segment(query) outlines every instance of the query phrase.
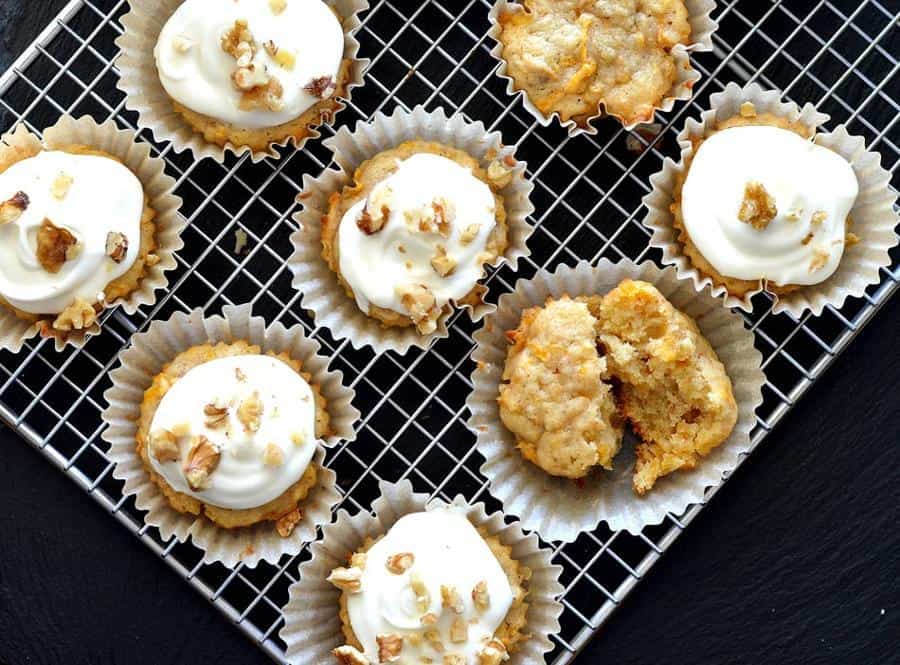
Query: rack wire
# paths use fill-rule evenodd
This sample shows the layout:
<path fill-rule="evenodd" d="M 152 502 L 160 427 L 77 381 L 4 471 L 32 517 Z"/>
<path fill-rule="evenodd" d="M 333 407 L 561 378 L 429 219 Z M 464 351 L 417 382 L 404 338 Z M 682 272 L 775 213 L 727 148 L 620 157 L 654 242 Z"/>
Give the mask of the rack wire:
<path fill-rule="evenodd" d="M 377 493 L 377 480 L 410 478 L 417 489 L 448 499 L 459 493 L 499 509 L 478 469 L 482 461 L 465 426 L 474 326 L 466 317 L 453 317 L 449 337 L 424 351 L 377 356 L 333 338 L 303 311 L 285 266 L 301 177 L 327 167 L 328 154 L 317 141 L 300 151 L 286 150 L 281 159 L 254 164 L 245 159 L 198 163 L 164 145 L 152 145 L 176 180 L 189 224 L 169 290 L 156 305 L 129 316 L 118 310 L 106 316 L 102 333 L 82 349 L 56 353 L 46 341 L 33 341 L 19 354 L 0 353 L 0 415 L 278 662 L 283 660 L 283 644 L 277 636 L 289 588 L 308 553 L 251 569 L 201 564 L 201 553 L 189 544 L 163 542 L 113 480 L 101 433 L 102 394 L 119 351 L 152 320 L 197 307 L 216 313 L 226 303 L 253 302 L 255 313 L 290 325 L 299 323 L 318 340 L 357 392 L 356 405 L 363 414 L 358 441 L 330 451 L 326 463 L 337 472 L 346 510 L 366 510 Z M 626 132 L 613 121 L 602 123 L 597 136 L 570 138 L 558 127 L 542 128 L 504 92 L 487 39 L 489 0 L 374 1 L 358 37 L 372 67 L 337 124 L 350 124 L 398 106 L 443 106 L 502 132 L 507 144 L 514 144 L 536 186 L 532 255 L 516 275 L 506 268 L 488 277 L 492 300 L 540 268 L 602 258 L 659 259 L 647 246 L 640 201 L 665 155 L 677 155 L 677 129 L 707 106 L 708 97 L 733 79 L 782 89 L 792 100 L 811 101 L 879 151 L 896 187 L 900 152 L 899 13 L 895 4 L 871 0 L 720 0 L 714 52 L 693 58 L 703 76 L 692 101 L 663 116 L 663 129 L 655 138 Z M 0 79 L 0 128 L 23 122 L 36 132 L 65 113 L 114 119 L 121 127 L 135 128 L 135 115 L 125 110 L 114 63 L 125 0 L 72 0 Z M 572 661 L 634 587 L 722 485 L 708 491 L 704 502 L 635 536 L 601 527 L 568 545 L 552 544 L 565 587 L 562 629 L 547 660 L 558 665 Z M 757 446 L 897 289 L 900 270 L 895 252 L 892 265 L 866 295 L 818 317 L 773 315 L 767 297 L 759 296 L 747 322 L 755 334 L 768 378 L 752 439 Z M 235 253 L 235 230 L 247 233 L 248 247 Z"/>

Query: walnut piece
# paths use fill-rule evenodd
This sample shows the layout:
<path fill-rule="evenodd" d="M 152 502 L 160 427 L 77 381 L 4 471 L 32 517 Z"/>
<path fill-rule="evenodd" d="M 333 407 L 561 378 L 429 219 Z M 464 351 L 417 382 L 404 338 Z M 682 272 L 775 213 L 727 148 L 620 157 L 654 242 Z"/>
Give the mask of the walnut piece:
<path fill-rule="evenodd" d="M 252 395 L 242 401 L 237 410 L 236 414 L 238 419 L 242 424 L 247 432 L 256 433 L 260 426 L 260 421 L 263 411 L 263 405 L 258 394 L 255 390 Z"/>
<path fill-rule="evenodd" d="M 148 448 L 150 455 L 162 463 L 173 461 L 179 460 L 179 450 L 176 437 L 173 433 L 167 430 L 160 430 L 150 435 Z"/>
<path fill-rule="evenodd" d="M 434 214 L 434 222 L 438 233 L 445 238 L 449 238 L 451 228 L 451 224 L 455 218 L 455 207 L 452 202 L 440 198 L 433 201 L 432 206 Z"/>
<path fill-rule="evenodd" d="M 478 661 L 479 665 L 498 665 L 509 658 L 507 651 L 504 644 L 498 640 L 494 639 L 489 641 L 478 655 Z"/>
<path fill-rule="evenodd" d="M 500 160 L 494 160 L 489 165 L 487 169 L 487 179 L 498 189 L 503 189 L 512 181 L 513 175 L 513 171 L 512 166 Z"/>
<path fill-rule="evenodd" d="M 394 574 L 400 575 L 406 572 L 414 563 L 415 558 L 413 554 L 408 552 L 403 552 L 391 556 L 387 559 L 386 564 L 387 570 Z"/>
<path fill-rule="evenodd" d="M 443 657 L 443 665 L 467 665 L 465 657 L 461 655 L 455 654 L 448 654 Z"/>
<path fill-rule="evenodd" d="M 173 49 L 180 54 L 186 54 L 193 48 L 194 42 L 188 35 L 178 35 L 172 39 L 172 43 Z"/>
<path fill-rule="evenodd" d="M 827 220 L 827 214 L 823 211 L 817 211 L 811 216 L 811 220 L 810 222 L 812 226 L 816 226 L 820 225 Z"/>
<path fill-rule="evenodd" d="M 361 582 L 362 570 L 355 566 L 348 568 L 339 567 L 334 569 L 326 580 L 342 591 L 353 594 L 358 593 L 361 589 Z"/>
<path fill-rule="evenodd" d="M 58 200 L 63 200 L 66 196 L 74 180 L 71 176 L 61 171 L 60 173 L 54 181 L 51 187 L 51 195 Z"/>
<path fill-rule="evenodd" d="M 370 662 L 365 655 L 352 646 L 345 645 L 337 648 L 332 651 L 339 665 L 370 665 Z"/>
<path fill-rule="evenodd" d="M 433 650 L 439 653 L 444 653 L 444 645 L 439 632 L 436 628 L 430 628 L 432 629 L 425 630 L 423 634 L 425 639 Z"/>
<path fill-rule="evenodd" d="M 301 520 L 303 515 L 301 509 L 296 508 L 284 515 L 276 521 L 276 531 L 281 537 L 286 538 L 291 535 L 297 523 Z"/>
<path fill-rule="evenodd" d="M 312 79 L 309 83 L 304 86 L 304 90 L 314 97 L 321 99 L 327 98 L 334 94 L 336 88 L 336 84 L 332 76 L 322 76 Z"/>
<path fill-rule="evenodd" d="M 457 264 L 455 259 L 448 255 L 443 245 L 437 245 L 436 253 L 430 260 L 431 265 L 437 274 L 442 277 L 446 277 L 452 274 Z"/>
<path fill-rule="evenodd" d="M 826 266 L 830 258 L 830 253 L 820 248 L 816 248 L 813 252 L 813 257 L 809 266 L 809 272 L 812 273 L 817 271 Z"/>
<path fill-rule="evenodd" d="M 387 634 L 385 635 L 377 635 L 376 640 L 378 647 L 378 653 L 379 663 L 394 662 L 398 660 L 403 647 L 403 638 L 395 634 Z"/>
<path fill-rule="evenodd" d="M 106 245 L 106 255 L 116 263 L 120 263 L 126 258 L 129 244 L 127 238 L 124 234 L 117 232 L 111 232 L 107 234 Z"/>
<path fill-rule="evenodd" d="M 745 185 L 744 197 L 738 213 L 739 220 L 749 224 L 756 230 L 764 230 L 777 214 L 777 210 L 774 198 L 769 194 L 761 183 L 754 181 L 750 181 Z"/>
<path fill-rule="evenodd" d="M 422 580 L 414 576 L 410 584 L 412 590 L 416 597 L 416 605 L 419 612 L 424 613 L 428 610 L 431 604 L 431 596 L 429 590 Z"/>
<path fill-rule="evenodd" d="M 0 225 L 6 224 L 17 220 L 27 208 L 30 203 L 29 197 L 23 191 L 17 191 L 11 198 L 0 204 Z"/>
<path fill-rule="evenodd" d="M 287 0 L 269 0 L 269 5 L 270 9 L 275 16 L 279 15 L 284 12 L 287 6 Z"/>
<path fill-rule="evenodd" d="M 465 608 L 462 598 L 455 588 L 456 587 L 443 585 L 441 587 L 442 606 L 450 610 L 458 615 L 463 613 Z"/>
<path fill-rule="evenodd" d="M 808 245 L 811 241 L 815 235 L 811 232 L 810 232 L 802 239 L 801 243 L 803 246 Z"/>
<path fill-rule="evenodd" d="M 57 330 L 66 332 L 74 330 L 85 330 L 91 327 L 97 319 L 97 312 L 93 306 L 85 300 L 81 298 L 77 298 L 72 304 L 60 313 L 54 321 L 52 327 Z"/>
<path fill-rule="evenodd" d="M 204 406 L 205 426 L 211 429 L 216 429 L 225 425 L 227 421 L 228 413 L 228 407 L 220 404 L 218 400 L 209 403 Z"/>
<path fill-rule="evenodd" d="M 228 31 L 221 37 L 221 48 L 235 59 L 235 67 L 231 76 L 234 86 L 242 93 L 239 107 L 243 110 L 262 108 L 277 112 L 284 108 L 283 95 L 283 86 L 277 78 L 271 75 L 264 63 L 254 62 L 259 48 L 245 19 L 238 19 Z"/>
<path fill-rule="evenodd" d="M 45 218 L 42 222 L 37 233 L 37 249 L 36 254 L 39 264 L 49 273 L 58 273 L 67 259 L 74 256 L 69 254 L 77 244 L 77 240 L 73 234 L 67 230 L 54 225 L 49 219 Z"/>
<path fill-rule="evenodd" d="M 263 461 L 266 466 L 275 467 L 281 466 L 284 462 L 284 455 L 280 447 L 273 443 L 270 443 L 266 445 L 263 455 Z"/>
<path fill-rule="evenodd" d="M 449 635 L 452 643 L 458 644 L 465 643 L 468 639 L 468 623 L 464 618 L 457 616 L 452 622 Z"/>
<path fill-rule="evenodd" d="M 437 326 L 436 321 L 439 315 L 439 310 L 436 306 L 436 300 L 430 289 L 423 285 L 414 284 L 403 287 L 399 287 L 398 291 L 402 305 L 406 308 L 407 312 L 421 334 L 429 334 L 435 331 Z"/>
<path fill-rule="evenodd" d="M 478 234 L 480 230 L 480 225 L 476 224 L 471 224 L 464 229 L 460 236 L 459 241 L 461 245 L 466 246 L 472 242 Z"/>
<path fill-rule="evenodd" d="M 859 243 L 860 239 L 858 235 L 852 232 L 847 231 L 845 238 L 845 248 L 851 247 Z"/>
<path fill-rule="evenodd" d="M 487 610 L 490 605 L 490 598 L 487 587 L 486 581 L 482 580 L 476 584 L 472 591 L 472 599 L 477 609 L 482 612 Z"/>
<path fill-rule="evenodd" d="M 373 217 L 367 208 L 364 208 L 356 223 L 358 228 L 367 235 L 372 235 L 380 231 L 384 226 L 389 217 L 390 211 L 385 205 Z"/>
<path fill-rule="evenodd" d="M 183 469 L 188 485 L 192 490 L 197 491 L 209 487 L 211 475 L 218 466 L 220 458 L 220 450 L 204 436 L 200 435 L 196 437 L 184 463 Z"/>
<path fill-rule="evenodd" d="M 420 621 L 423 626 L 435 625 L 438 621 L 438 617 L 433 613 L 427 613 L 420 618 Z"/>

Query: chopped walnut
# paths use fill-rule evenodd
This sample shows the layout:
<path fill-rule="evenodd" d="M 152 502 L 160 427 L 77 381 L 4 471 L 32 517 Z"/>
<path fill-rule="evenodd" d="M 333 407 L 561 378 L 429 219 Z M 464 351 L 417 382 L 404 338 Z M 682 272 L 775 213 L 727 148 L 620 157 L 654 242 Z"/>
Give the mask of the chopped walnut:
<path fill-rule="evenodd" d="M 288 50 L 279 48 L 274 56 L 273 56 L 275 63 L 285 70 L 293 70 L 296 64 L 296 58 L 295 54 Z"/>
<path fill-rule="evenodd" d="M 430 263 L 436 273 L 442 277 L 446 277 L 452 274 L 457 264 L 455 260 L 446 253 L 446 248 L 442 245 L 438 245 L 436 253 L 431 259 Z"/>
<path fill-rule="evenodd" d="M 452 622 L 450 630 L 450 641 L 457 644 L 464 643 L 468 640 L 468 624 L 464 618 L 458 616 Z"/>
<path fill-rule="evenodd" d="M 431 604 L 431 596 L 427 587 L 421 579 L 419 579 L 415 577 L 411 580 L 410 586 L 416 597 L 415 599 L 418 610 L 423 613 L 427 611 Z"/>
<path fill-rule="evenodd" d="M 434 222 L 438 233 L 445 238 L 449 238 L 451 228 L 451 224 L 455 218 L 455 207 L 452 202 L 446 200 L 442 198 L 435 200 L 432 204 L 432 208 L 434 212 Z"/>
<path fill-rule="evenodd" d="M 423 634 L 425 639 L 433 650 L 439 653 L 443 653 L 444 649 L 444 645 L 438 630 L 434 628 L 425 630 Z"/>
<path fill-rule="evenodd" d="M 184 463 L 183 469 L 188 485 L 192 490 L 197 491 L 209 487 L 210 477 L 217 467 L 220 459 L 220 450 L 203 435 L 196 437 Z"/>
<path fill-rule="evenodd" d="M 462 598 L 455 588 L 456 587 L 443 585 L 441 587 L 442 606 L 459 615 L 463 613 L 465 608 Z"/>
<path fill-rule="evenodd" d="M 179 460 L 179 450 L 176 437 L 171 431 L 165 430 L 160 430 L 150 435 L 148 448 L 150 455 L 162 463 L 173 461 Z"/>
<path fill-rule="evenodd" d="M 17 220 L 27 208 L 30 202 L 29 197 L 23 191 L 18 191 L 9 199 L 0 205 L 0 225 L 6 224 Z"/>
<path fill-rule="evenodd" d="M 478 661 L 479 665 L 498 665 L 509 658 L 505 645 L 498 640 L 494 639 L 489 641 L 478 655 Z"/>
<path fill-rule="evenodd" d="M 122 262 L 127 255 L 129 243 L 127 238 L 124 234 L 117 232 L 111 232 L 107 234 L 106 245 L 106 255 L 117 264 Z"/>
<path fill-rule="evenodd" d="M 283 86 L 277 78 L 270 75 L 265 65 L 254 60 L 259 49 L 245 19 L 238 19 L 228 31 L 221 38 L 221 48 L 235 59 L 235 68 L 232 73 L 232 81 L 236 88 L 242 92 L 239 107 L 243 110 L 263 108 L 276 112 L 283 109 Z"/>
<path fill-rule="evenodd" d="M 370 662 L 365 655 L 352 646 L 346 645 L 334 649 L 332 653 L 335 657 L 339 665 L 370 665 Z"/>
<path fill-rule="evenodd" d="M 225 425 L 227 421 L 228 413 L 228 407 L 222 405 L 216 400 L 204 406 L 205 425 L 211 429 L 216 429 Z"/>
<path fill-rule="evenodd" d="M 258 393 L 254 391 L 252 395 L 242 401 L 237 410 L 236 414 L 238 419 L 242 424 L 247 432 L 257 432 L 260 426 L 260 421 L 263 411 L 263 405 L 259 397 Z"/>
<path fill-rule="evenodd" d="M 436 306 L 436 300 L 433 294 L 426 286 L 416 284 L 405 287 L 401 287 L 398 289 L 402 305 L 406 308 L 412 320 L 421 334 L 429 334 L 435 331 L 437 326 L 436 322 L 440 311 Z"/>
<path fill-rule="evenodd" d="M 816 226 L 820 225 L 827 220 L 827 214 L 823 211 L 816 211 L 811 217 L 810 222 L 812 226 Z"/>
<path fill-rule="evenodd" d="M 813 252 L 813 256 L 809 268 L 809 272 L 812 273 L 817 271 L 824 267 L 828 262 L 830 258 L 830 253 L 820 248 L 816 248 Z"/>
<path fill-rule="evenodd" d="M 798 221 L 801 217 L 803 212 L 803 208 L 792 208 L 787 211 L 784 216 L 789 221 Z"/>
<path fill-rule="evenodd" d="M 438 621 L 438 617 L 433 613 L 427 613 L 421 617 L 420 621 L 423 626 L 435 625 Z"/>
<path fill-rule="evenodd" d="M 37 233 L 37 248 L 36 255 L 39 263 L 48 273 L 58 273 L 67 259 L 70 258 L 69 253 L 78 241 L 72 233 L 65 229 L 56 226 L 46 217 L 42 222 Z"/>
<path fill-rule="evenodd" d="M 61 200 L 65 198 L 74 180 L 71 176 L 61 171 L 60 173 L 54 181 L 51 187 L 51 195 L 58 200 Z"/>
<path fill-rule="evenodd" d="M 77 298 L 72 304 L 60 313 L 54 321 L 52 327 L 57 330 L 66 332 L 74 330 L 85 330 L 91 327 L 97 319 L 97 312 L 93 306 L 85 300 L 81 298 Z"/>
<path fill-rule="evenodd" d="M 377 635 L 376 640 L 378 647 L 378 653 L 379 663 L 394 662 L 398 660 L 403 647 L 403 638 L 399 635 L 391 634 L 385 635 Z"/>
<path fill-rule="evenodd" d="M 861 242 L 859 236 L 852 232 L 847 231 L 845 238 L 845 248 L 848 248 Z"/>
<path fill-rule="evenodd" d="M 810 232 L 802 239 L 801 244 L 805 246 L 809 244 L 814 237 L 814 233 Z"/>
<path fill-rule="evenodd" d="M 239 106 L 243 110 L 247 111 L 257 109 L 264 109 L 275 112 L 282 110 L 284 106 L 283 98 L 283 87 L 279 80 L 273 77 L 269 80 L 267 84 L 255 87 L 243 94 Z"/>
<path fill-rule="evenodd" d="M 287 0 L 269 0 L 269 5 L 270 9 L 275 16 L 279 15 L 284 12 L 287 6 Z"/>
<path fill-rule="evenodd" d="M 460 236 L 459 241 L 461 245 L 466 246 L 472 242 L 478 234 L 480 230 L 480 225 L 476 224 L 471 224 L 464 229 Z"/>
<path fill-rule="evenodd" d="M 759 182 L 751 181 L 745 185 L 744 196 L 738 214 L 740 221 L 750 224 L 754 229 L 764 230 L 777 214 L 777 210 L 774 199 Z"/>
<path fill-rule="evenodd" d="M 455 654 L 448 654 L 443 656 L 443 665 L 467 665 L 467 662 L 464 656 Z"/>
<path fill-rule="evenodd" d="M 408 552 L 394 554 L 388 558 L 386 562 L 387 570 L 394 574 L 400 575 L 406 572 L 413 565 L 415 558 L 413 554 Z"/>
<path fill-rule="evenodd" d="M 247 378 L 245 373 L 239 368 L 235 368 L 235 377 L 238 382 L 245 382 Z"/>
<path fill-rule="evenodd" d="M 490 605 L 490 598 L 487 587 L 486 581 L 482 580 L 476 584 L 472 591 L 472 599 L 477 609 L 482 612 L 487 610 Z"/>
<path fill-rule="evenodd" d="M 305 443 L 305 438 L 302 432 L 295 432 L 291 434 L 291 442 L 295 445 L 300 446 Z"/>
<path fill-rule="evenodd" d="M 284 515 L 276 521 L 276 531 L 281 537 L 286 538 L 291 535 L 296 525 L 302 518 L 302 511 L 298 508 L 296 508 Z"/>
<path fill-rule="evenodd" d="M 304 90 L 314 97 L 321 99 L 327 98 L 334 94 L 336 88 L 336 84 L 334 80 L 331 76 L 323 76 L 312 79 L 309 83 L 304 86 Z"/>
<path fill-rule="evenodd" d="M 194 42 L 188 35 L 178 35 L 173 39 L 172 44 L 173 48 L 177 53 L 184 54 L 188 53 L 193 48 Z"/>
<path fill-rule="evenodd" d="M 390 211 L 385 205 L 373 217 L 367 207 L 363 209 L 356 223 L 358 228 L 367 235 L 372 235 L 378 232 L 383 228 L 389 217 Z"/>
<path fill-rule="evenodd" d="M 280 447 L 273 443 L 268 443 L 265 448 L 263 455 L 263 461 L 266 466 L 275 467 L 280 467 L 284 462 L 284 455 Z"/>
<path fill-rule="evenodd" d="M 487 172 L 488 180 L 498 189 L 503 189 L 512 181 L 513 175 L 513 170 L 511 166 L 500 160 L 495 160 L 488 165 Z"/>
<path fill-rule="evenodd" d="M 356 566 L 348 568 L 339 567 L 334 569 L 326 580 L 342 591 L 353 594 L 358 593 L 361 589 L 361 582 L 362 570 Z"/>
<path fill-rule="evenodd" d="M 755 117 L 757 114 L 755 106 L 752 102 L 748 101 L 741 104 L 740 109 L 740 115 L 746 118 Z"/>

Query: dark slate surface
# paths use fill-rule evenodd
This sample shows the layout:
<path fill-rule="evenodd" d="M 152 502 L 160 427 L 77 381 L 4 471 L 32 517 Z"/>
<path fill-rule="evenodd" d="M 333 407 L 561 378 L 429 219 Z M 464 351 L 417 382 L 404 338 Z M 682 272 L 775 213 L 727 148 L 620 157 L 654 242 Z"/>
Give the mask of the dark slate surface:
<path fill-rule="evenodd" d="M 900 557 L 898 467 L 900 361 L 897 351 L 900 304 L 895 298 L 757 452 L 641 584 L 578 662 L 646 665 L 736 663 L 896 663 L 900 628 Z M 199 664 L 244 665 L 270 662 L 221 616 L 59 472 L 9 430 L 0 431 L 0 664 Z M 62 3 L 58 0 L 0 0 L 0 67 L 5 68 Z"/>

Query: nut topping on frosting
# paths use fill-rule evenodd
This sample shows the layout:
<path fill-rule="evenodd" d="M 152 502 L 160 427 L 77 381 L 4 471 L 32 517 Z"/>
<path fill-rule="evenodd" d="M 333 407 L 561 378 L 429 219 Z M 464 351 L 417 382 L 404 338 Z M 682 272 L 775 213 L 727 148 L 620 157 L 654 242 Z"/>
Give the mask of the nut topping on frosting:
<path fill-rule="evenodd" d="M 107 234 L 106 245 L 106 255 L 116 263 L 120 263 L 126 258 L 128 250 L 128 240 L 126 236 L 119 232 L 111 232 Z"/>
<path fill-rule="evenodd" d="M 423 613 L 427 611 L 431 604 L 431 595 L 425 583 L 419 578 L 413 577 L 410 583 L 410 587 L 415 595 L 416 605 L 418 610 Z"/>
<path fill-rule="evenodd" d="M 202 435 L 196 437 L 185 461 L 183 469 L 188 485 L 192 490 L 197 491 L 209 487 L 211 474 L 214 472 L 220 461 L 220 449 Z"/>
<path fill-rule="evenodd" d="M 433 613 L 427 613 L 421 617 L 421 624 L 424 626 L 435 625 L 438 620 L 438 616 Z"/>
<path fill-rule="evenodd" d="M 387 559 L 386 564 L 387 569 L 394 574 L 400 575 L 407 571 L 413 565 L 415 558 L 413 554 L 408 552 L 404 552 L 393 555 Z"/>
<path fill-rule="evenodd" d="M 479 661 L 479 665 L 498 665 L 509 658 L 507 651 L 503 643 L 495 639 L 487 643 L 483 650 L 478 655 Z"/>
<path fill-rule="evenodd" d="M 237 410 L 237 417 L 247 432 L 255 432 L 259 430 L 260 424 L 260 419 L 263 413 L 263 405 L 259 398 L 258 393 L 254 392 L 251 396 L 242 401 Z"/>
<path fill-rule="evenodd" d="M 276 467 L 281 466 L 284 462 L 284 455 L 280 447 L 273 443 L 269 443 L 266 447 L 263 454 L 263 461 L 267 466 Z"/>
<path fill-rule="evenodd" d="M 460 243 L 464 246 L 466 246 L 472 242 L 478 234 L 480 230 L 480 225 L 476 224 L 471 224 L 464 229 L 460 236 Z"/>
<path fill-rule="evenodd" d="M 437 329 L 436 320 L 441 312 L 436 306 L 436 301 L 433 294 L 426 286 L 414 284 L 398 288 L 402 305 L 407 312 L 421 334 L 430 334 Z"/>
<path fill-rule="evenodd" d="M 438 245 L 436 249 L 436 253 L 431 260 L 431 264 L 435 271 L 442 277 L 446 277 L 452 273 L 457 265 L 455 260 L 451 257 L 447 255 L 446 248 L 442 245 Z"/>
<path fill-rule="evenodd" d="M 764 230 L 778 214 L 774 199 L 760 182 L 750 181 L 745 185 L 744 196 L 737 216 L 741 221 L 749 224 L 757 230 Z"/>
<path fill-rule="evenodd" d="M 450 632 L 450 641 L 455 644 L 465 643 L 468 639 L 468 623 L 463 617 L 455 617 L 451 625 Z"/>
<path fill-rule="evenodd" d="M 39 263 L 47 272 L 55 274 L 60 271 L 65 261 L 75 256 L 74 252 L 78 242 L 74 235 L 66 229 L 55 226 L 50 219 L 45 218 L 38 229 L 37 238 L 37 249 L 36 256 Z"/>
<path fill-rule="evenodd" d="M 220 404 L 218 399 L 204 406 L 205 425 L 211 429 L 217 429 L 222 427 L 227 423 L 228 413 L 228 406 Z"/>
<path fill-rule="evenodd" d="M 378 646 L 378 653 L 379 663 L 394 662 L 398 660 L 403 647 L 403 638 L 395 634 L 388 634 L 386 635 L 378 635 L 376 639 Z"/>
<path fill-rule="evenodd" d="M 339 665 L 370 665 L 370 661 L 365 656 L 365 655 L 352 646 L 346 645 L 337 648 L 332 651 Z"/>
<path fill-rule="evenodd" d="M 179 459 L 179 450 L 176 438 L 174 434 L 167 430 L 161 430 L 151 434 L 149 441 L 149 451 L 151 455 L 161 462 L 176 461 Z"/>
<path fill-rule="evenodd" d="M 462 599 L 454 586 L 442 585 L 441 587 L 442 607 L 449 609 L 456 614 L 463 614 L 465 607 Z"/>
<path fill-rule="evenodd" d="M 235 68 L 232 73 L 232 80 L 236 88 L 242 92 L 240 107 L 245 110 L 264 108 L 277 112 L 283 108 L 282 96 L 284 91 L 281 82 L 269 73 L 265 64 L 258 61 L 257 56 L 259 49 L 246 19 L 237 19 L 229 31 L 222 36 L 221 43 L 222 49 L 235 59 Z"/>
<path fill-rule="evenodd" d="M 334 94 L 336 88 L 336 84 L 332 76 L 322 76 L 314 78 L 309 83 L 304 86 L 304 90 L 314 97 L 321 99 L 327 98 Z"/>
<path fill-rule="evenodd" d="M 356 566 L 348 568 L 341 567 L 334 569 L 326 580 L 342 591 L 352 594 L 357 593 L 361 590 L 361 586 L 362 570 Z"/>
<path fill-rule="evenodd" d="M 483 612 L 490 608 L 490 598 L 487 587 L 486 581 L 482 580 L 475 585 L 472 591 L 472 598 L 476 608 Z"/>
<path fill-rule="evenodd" d="M 443 665 L 466 665 L 466 661 L 465 657 L 457 654 L 448 654 L 443 657 Z"/>
<path fill-rule="evenodd" d="M 357 227 L 367 235 L 373 235 L 382 229 L 388 218 L 390 210 L 386 207 L 382 207 L 380 211 L 373 217 L 370 213 L 368 209 L 363 209 L 357 221 Z"/>
<path fill-rule="evenodd" d="M 90 327 L 97 320 L 97 312 L 92 304 L 81 298 L 77 297 L 74 302 L 62 311 L 53 322 L 52 327 L 57 330 L 61 331 L 84 330 Z"/>
<path fill-rule="evenodd" d="M 51 193 L 54 198 L 58 200 L 61 200 L 65 198 L 74 180 L 71 176 L 63 172 L 61 172 L 54 181 L 51 188 Z"/>
<path fill-rule="evenodd" d="M 809 268 L 810 273 L 814 272 L 825 266 L 830 258 L 830 253 L 821 248 L 814 248 L 813 255 Z"/>
<path fill-rule="evenodd" d="M 28 207 L 30 201 L 28 195 L 21 191 L 17 191 L 10 199 L 0 204 L 0 225 L 16 221 Z"/>
<path fill-rule="evenodd" d="M 270 9 L 275 16 L 279 15 L 284 12 L 287 7 L 287 0 L 269 0 L 269 5 Z"/>

